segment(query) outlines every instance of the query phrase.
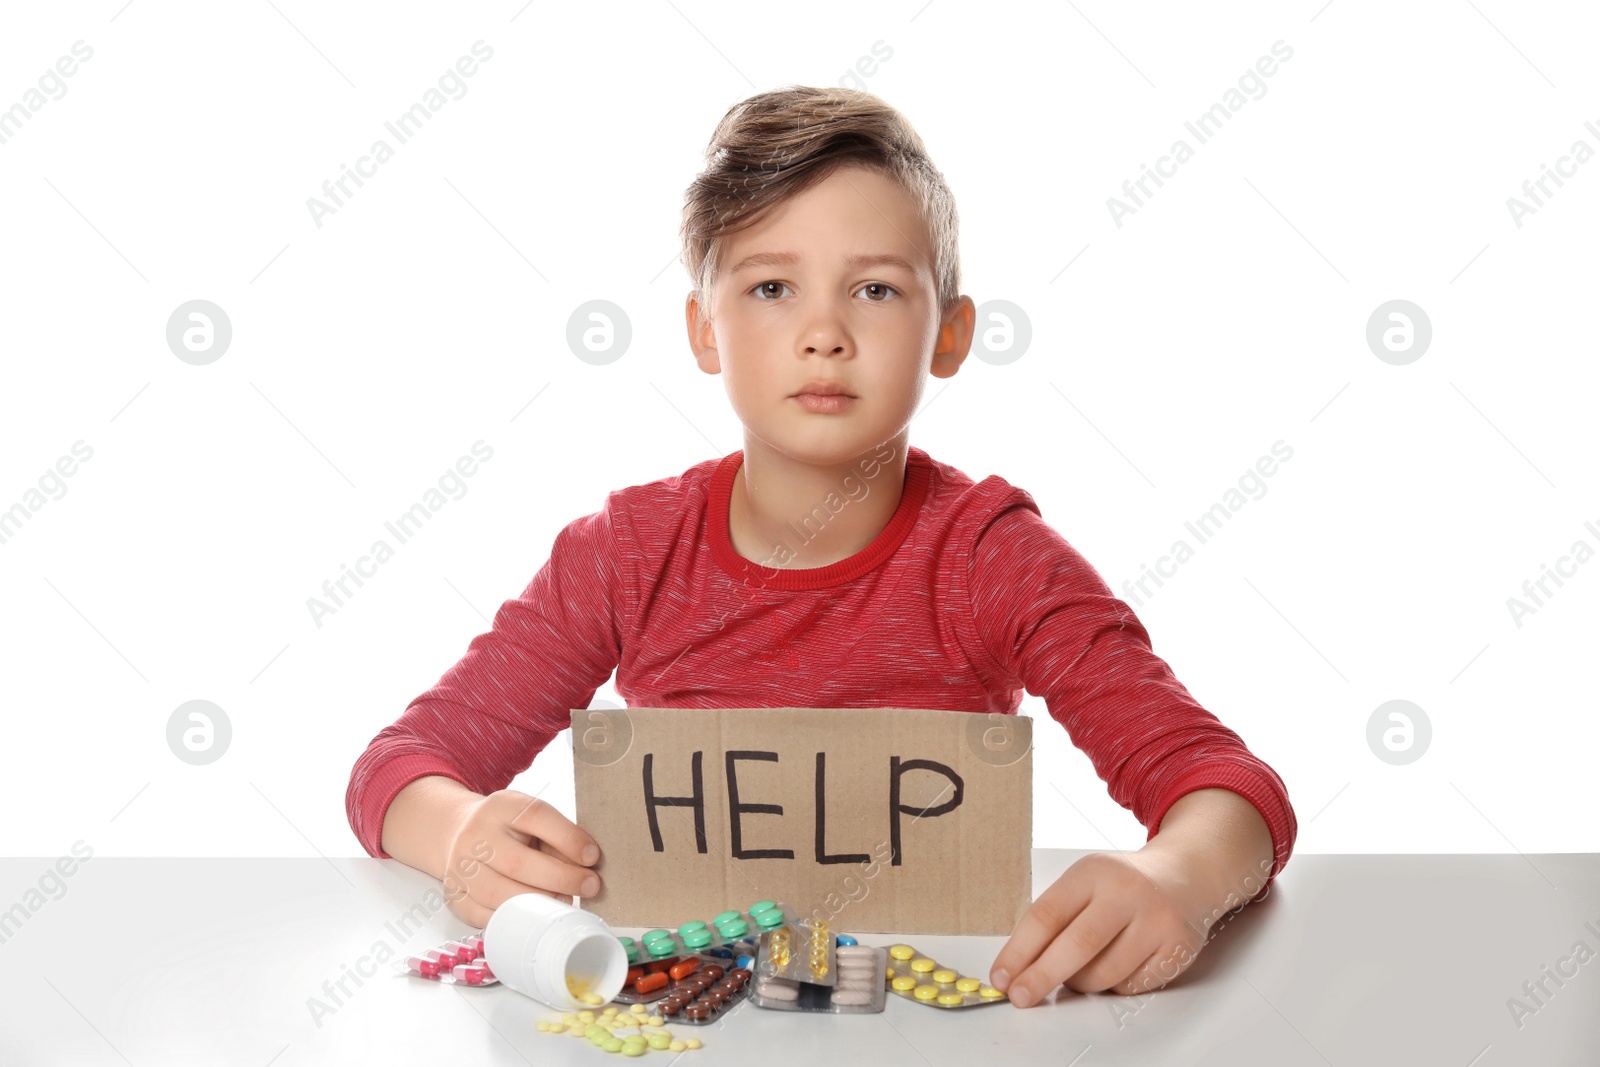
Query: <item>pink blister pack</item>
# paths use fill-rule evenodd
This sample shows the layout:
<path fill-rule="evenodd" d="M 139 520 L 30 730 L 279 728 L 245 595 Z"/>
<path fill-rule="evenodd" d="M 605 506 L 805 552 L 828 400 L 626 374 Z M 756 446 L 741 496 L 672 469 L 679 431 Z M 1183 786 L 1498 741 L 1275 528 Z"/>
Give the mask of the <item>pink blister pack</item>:
<path fill-rule="evenodd" d="M 499 983 L 484 957 L 484 942 L 481 932 L 447 942 L 437 948 L 428 949 L 395 964 L 397 974 L 450 984 L 485 986 Z"/>

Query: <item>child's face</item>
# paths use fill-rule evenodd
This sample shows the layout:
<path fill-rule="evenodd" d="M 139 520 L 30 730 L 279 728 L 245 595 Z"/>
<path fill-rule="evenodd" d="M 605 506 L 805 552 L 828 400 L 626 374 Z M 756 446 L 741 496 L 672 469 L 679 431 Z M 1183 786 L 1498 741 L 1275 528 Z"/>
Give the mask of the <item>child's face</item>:
<path fill-rule="evenodd" d="M 708 320 L 691 294 L 687 309 L 690 344 L 703 371 L 724 374 L 730 399 L 747 432 L 778 451 L 816 465 L 842 464 L 901 434 L 919 405 L 929 373 L 946 378 L 955 373 L 969 350 L 973 328 L 973 302 L 966 296 L 941 320 L 928 234 L 912 197 L 890 178 L 859 166 L 845 166 L 815 186 L 775 208 L 757 224 L 724 239 Z M 852 398 L 839 413 L 815 413 L 794 397 L 815 380 L 838 382 Z M 890 257 L 851 262 L 856 257 Z"/>

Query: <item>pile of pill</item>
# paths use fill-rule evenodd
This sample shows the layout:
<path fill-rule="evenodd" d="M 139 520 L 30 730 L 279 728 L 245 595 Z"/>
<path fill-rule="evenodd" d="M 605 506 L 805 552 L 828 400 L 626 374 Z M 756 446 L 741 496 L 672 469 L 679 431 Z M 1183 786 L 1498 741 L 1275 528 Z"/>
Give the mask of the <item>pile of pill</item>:
<path fill-rule="evenodd" d="M 489 985 L 498 983 L 485 958 L 482 934 L 474 934 L 409 957 L 397 966 L 398 973 L 449 984 Z"/>
<path fill-rule="evenodd" d="M 955 970 L 941 966 L 932 958 L 920 955 L 910 946 L 901 944 L 889 947 L 886 975 L 891 991 L 907 999 L 941 1008 L 962 1008 L 1005 1001 L 1006 994 L 978 979 L 961 975 Z"/>
<path fill-rule="evenodd" d="M 640 1056 L 650 1049 L 677 1053 L 702 1048 L 699 1038 L 679 1038 L 664 1027 L 664 1019 L 659 1015 L 650 1015 L 644 1005 L 635 1003 L 629 1011 L 621 1011 L 615 1006 L 608 1006 L 597 1012 L 589 1010 L 563 1014 L 558 1021 L 540 1021 L 535 1025 L 538 1032 L 568 1035 L 587 1038 L 595 1047 L 629 1056 Z"/>
<path fill-rule="evenodd" d="M 598 1006 L 606 1002 L 602 996 L 592 991 L 588 982 L 568 975 L 566 982 L 569 993 L 574 999 L 586 1005 L 593 1006 Z"/>

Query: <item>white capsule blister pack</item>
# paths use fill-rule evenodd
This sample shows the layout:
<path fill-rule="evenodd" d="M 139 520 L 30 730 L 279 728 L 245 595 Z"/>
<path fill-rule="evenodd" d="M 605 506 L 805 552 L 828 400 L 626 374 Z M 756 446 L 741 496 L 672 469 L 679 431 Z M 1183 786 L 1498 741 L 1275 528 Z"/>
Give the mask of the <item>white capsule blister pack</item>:
<path fill-rule="evenodd" d="M 824 921 L 794 923 L 763 933 L 759 939 L 750 999 L 756 1006 L 775 1010 L 842 1014 L 883 1012 L 886 999 L 885 979 L 888 956 L 886 950 L 857 944 L 852 937 L 834 938 Z"/>

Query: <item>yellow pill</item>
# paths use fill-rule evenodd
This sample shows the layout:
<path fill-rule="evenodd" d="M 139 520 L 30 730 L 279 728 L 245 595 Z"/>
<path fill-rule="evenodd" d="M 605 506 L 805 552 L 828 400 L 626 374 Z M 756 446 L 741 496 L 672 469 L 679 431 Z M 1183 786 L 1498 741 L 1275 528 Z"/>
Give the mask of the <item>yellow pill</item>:
<path fill-rule="evenodd" d="M 910 990 L 916 987 L 917 983 L 916 979 L 908 976 L 900 976 L 892 979 L 891 985 L 894 990 L 899 991 L 905 991 Z"/>
<path fill-rule="evenodd" d="M 979 991 L 980 996 L 987 999 L 997 999 L 1005 996 L 1005 994 L 999 990 L 992 987 L 984 986 Z"/>
<path fill-rule="evenodd" d="M 660 1016 L 650 1016 L 646 1021 L 646 1025 L 653 1027 L 661 1027 L 664 1023 L 664 1019 Z"/>
<path fill-rule="evenodd" d="M 648 1010 L 643 1003 L 636 1003 L 631 1005 L 630 1010 L 634 1015 L 644 1015 L 648 1013 Z"/>
<path fill-rule="evenodd" d="M 910 946 L 902 945 L 897 945 L 892 947 L 888 950 L 890 957 L 897 960 L 910 960 L 915 954 L 914 950 Z"/>
<path fill-rule="evenodd" d="M 595 1016 L 593 1011 L 585 1010 L 578 1013 L 578 1020 L 585 1024 L 590 1024 L 595 1022 Z"/>
<path fill-rule="evenodd" d="M 566 1025 L 570 1025 L 578 1021 L 576 1014 L 568 1011 L 561 1016 L 561 1022 Z"/>
<path fill-rule="evenodd" d="M 685 1050 L 687 1046 L 685 1041 L 680 1040 L 674 1040 L 669 1043 L 669 1050 L 675 1052 L 681 1052 Z"/>
<path fill-rule="evenodd" d="M 609 1006 L 605 1007 L 601 1013 L 602 1016 L 612 1016 L 618 1013 L 618 1009 L 614 1004 Z"/>
<path fill-rule="evenodd" d="M 979 990 L 981 983 L 978 979 L 968 978 L 961 978 L 956 983 L 957 990 L 963 993 L 972 993 Z"/>
<path fill-rule="evenodd" d="M 549 1028 L 549 1024 L 544 1021 L 539 1021 L 536 1025 L 536 1030 L 539 1032 L 548 1032 Z"/>
<path fill-rule="evenodd" d="M 930 972 L 934 971 L 937 966 L 936 962 L 930 958 L 922 957 L 913 960 L 910 964 L 910 968 L 913 972 L 922 973 Z"/>
<path fill-rule="evenodd" d="M 943 993 L 937 999 L 938 1004 L 951 1006 L 964 1004 L 965 998 L 962 994 L 956 993 Z"/>
<path fill-rule="evenodd" d="M 896 971 L 893 965 L 886 967 L 886 979 L 892 979 L 895 977 Z"/>
<path fill-rule="evenodd" d="M 945 984 L 955 982 L 957 978 L 957 972 L 949 969 L 942 969 L 934 972 L 932 977 L 934 982 Z"/>
<path fill-rule="evenodd" d="M 913 995 L 916 999 L 926 1001 L 935 999 L 939 995 L 939 991 L 937 987 L 932 985 L 922 985 L 915 988 Z"/>
<path fill-rule="evenodd" d="M 581 995 L 579 999 L 584 1003 L 593 1006 L 598 1006 L 605 1003 L 605 998 L 595 993 L 589 992 Z"/>
<path fill-rule="evenodd" d="M 684 1043 L 686 1048 L 691 1050 L 698 1049 L 702 1047 L 701 1041 L 697 1038 L 688 1038 Z"/>

